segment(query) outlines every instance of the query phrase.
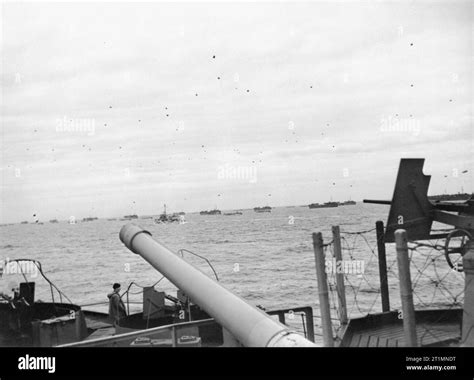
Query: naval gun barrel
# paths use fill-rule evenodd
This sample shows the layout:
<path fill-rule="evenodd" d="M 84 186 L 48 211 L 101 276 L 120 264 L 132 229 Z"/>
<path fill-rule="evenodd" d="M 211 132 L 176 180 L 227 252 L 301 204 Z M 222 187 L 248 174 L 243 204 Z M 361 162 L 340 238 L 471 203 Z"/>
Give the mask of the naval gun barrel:
<path fill-rule="evenodd" d="M 198 305 L 226 329 L 242 344 L 247 347 L 307 347 L 316 345 L 290 329 L 286 326 L 274 320 L 264 312 L 251 305 L 219 284 L 191 265 L 163 245 L 153 239 L 149 232 L 134 224 L 127 224 L 120 230 L 120 240 L 133 252 L 140 255 L 171 282 L 185 293 L 192 301 Z"/>
<path fill-rule="evenodd" d="M 377 200 L 365 199 L 364 198 L 363 203 L 378 204 L 387 205 L 391 205 L 391 201 L 389 200 Z"/>

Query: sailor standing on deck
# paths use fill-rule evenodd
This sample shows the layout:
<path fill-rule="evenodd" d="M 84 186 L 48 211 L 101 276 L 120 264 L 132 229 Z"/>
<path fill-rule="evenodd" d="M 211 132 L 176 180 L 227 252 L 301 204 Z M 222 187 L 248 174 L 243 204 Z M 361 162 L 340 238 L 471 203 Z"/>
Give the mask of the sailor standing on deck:
<path fill-rule="evenodd" d="M 127 315 L 126 312 L 125 306 L 119 294 L 121 288 L 120 284 L 116 283 L 113 286 L 113 292 L 107 295 L 109 299 L 109 317 L 112 323 L 117 324 L 119 323 L 119 320 Z"/>

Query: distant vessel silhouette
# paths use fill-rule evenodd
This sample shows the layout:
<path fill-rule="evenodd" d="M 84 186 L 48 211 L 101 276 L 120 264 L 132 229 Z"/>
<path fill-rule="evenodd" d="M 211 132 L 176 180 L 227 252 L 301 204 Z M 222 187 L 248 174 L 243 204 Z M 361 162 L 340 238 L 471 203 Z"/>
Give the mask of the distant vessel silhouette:
<path fill-rule="evenodd" d="M 351 200 L 347 200 L 349 201 L 339 202 L 339 205 L 356 205 L 356 202 Z"/>
<path fill-rule="evenodd" d="M 256 207 L 255 206 L 254 211 L 260 213 L 267 212 L 271 212 L 272 208 L 269 206 L 265 206 L 263 207 Z"/>
<path fill-rule="evenodd" d="M 161 223 L 167 223 L 180 222 L 181 218 L 180 217 L 181 213 L 179 213 L 167 214 L 166 209 L 166 204 L 164 204 L 164 210 L 162 214 L 157 218 L 155 218 L 154 222 L 158 224 Z"/>
<path fill-rule="evenodd" d="M 215 210 L 206 211 L 202 211 L 201 210 L 200 215 L 221 215 L 221 211 L 217 209 L 213 209 Z"/>
<path fill-rule="evenodd" d="M 325 202 L 324 204 L 314 203 L 313 203 L 307 206 L 311 209 L 318 208 L 330 208 L 337 207 L 339 206 L 339 202 Z"/>
<path fill-rule="evenodd" d="M 96 220 L 98 220 L 98 218 L 96 217 L 85 217 L 87 218 L 83 218 L 82 221 L 83 222 L 88 222 Z"/>
<path fill-rule="evenodd" d="M 438 195 L 428 196 L 428 199 L 434 201 L 461 201 L 469 200 L 472 195 L 473 194 L 465 193 L 458 193 L 456 194 L 446 194 Z"/>

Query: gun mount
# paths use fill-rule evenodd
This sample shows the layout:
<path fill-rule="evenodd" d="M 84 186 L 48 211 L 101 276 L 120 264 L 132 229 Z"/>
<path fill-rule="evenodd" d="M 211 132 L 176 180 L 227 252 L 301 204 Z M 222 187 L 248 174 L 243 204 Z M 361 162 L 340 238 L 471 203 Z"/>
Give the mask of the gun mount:
<path fill-rule="evenodd" d="M 462 267 L 453 263 L 452 255 L 463 255 L 467 241 L 474 235 L 474 194 L 466 201 L 445 201 L 441 200 L 431 201 L 428 197 L 428 189 L 431 176 L 423 174 L 424 159 L 401 159 L 392 200 L 364 200 L 363 203 L 369 203 L 390 205 L 390 209 L 384 237 L 385 242 L 394 242 L 394 232 L 398 229 L 405 229 L 409 240 L 445 239 L 445 256 L 448 263 L 455 270 L 462 271 Z M 452 230 L 444 233 L 433 233 L 432 228 L 433 222 L 439 222 L 451 226 Z M 453 246 L 456 240 L 460 244 Z"/>

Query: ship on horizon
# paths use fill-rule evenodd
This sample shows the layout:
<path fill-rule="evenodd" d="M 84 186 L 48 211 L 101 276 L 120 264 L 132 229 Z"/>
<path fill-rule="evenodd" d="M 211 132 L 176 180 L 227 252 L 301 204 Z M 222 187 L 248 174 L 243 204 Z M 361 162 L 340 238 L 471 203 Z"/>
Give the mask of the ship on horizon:
<path fill-rule="evenodd" d="M 318 208 L 332 208 L 337 207 L 339 206 L 339 202 L 326 202 L 322 204 L 317 203 L 313 203 L 307 206 L 311 209 Z"/>
<path fill-rule="evenodd" d="M 356 205 L 356 201 L 350 200 L 342 202 L 338 202 L 340 206 L 345 205 Z"/>
<path fill-rule="evenodd" d="M 96 217 L 86 217 L 82 219 L 82 222 L 88 222 L 98 220 L 98 218 Z"/>
<path fill-rule="evenodd" d="M 216 209 L 212 210 L 208 210 L 210 211 L 203 210 L 205 211 L 200 211 L 200 215 L 220 215 L 222 214 L 220 210 Z"/>
<path fill-rule="evenodd" d="M 471 198 L 474 194 L 464 193 L 457 193 L 455 194 L 446 194 L 434 195 L 428 196 L 428 199 L 436 202 L 437 201 L 465 201 Z"/>
<path fill-rule="evenodd" d="M 265 206 L 263 207 L 255 207 L 253 210 L 258 213 L 271 212 L 272 208 L 269 206 Z"/>
<path fill-rule="evenodd" d="M 180 222 L 181 220 L 181 214 L 175 213 L 171 214 L 167 214 L 166 209 L 166 204 L 164 204 L 164 210 L 162 214 L 157 218 L 153 219 L 156 224 L 165 223 L 169 223 Z"/>

